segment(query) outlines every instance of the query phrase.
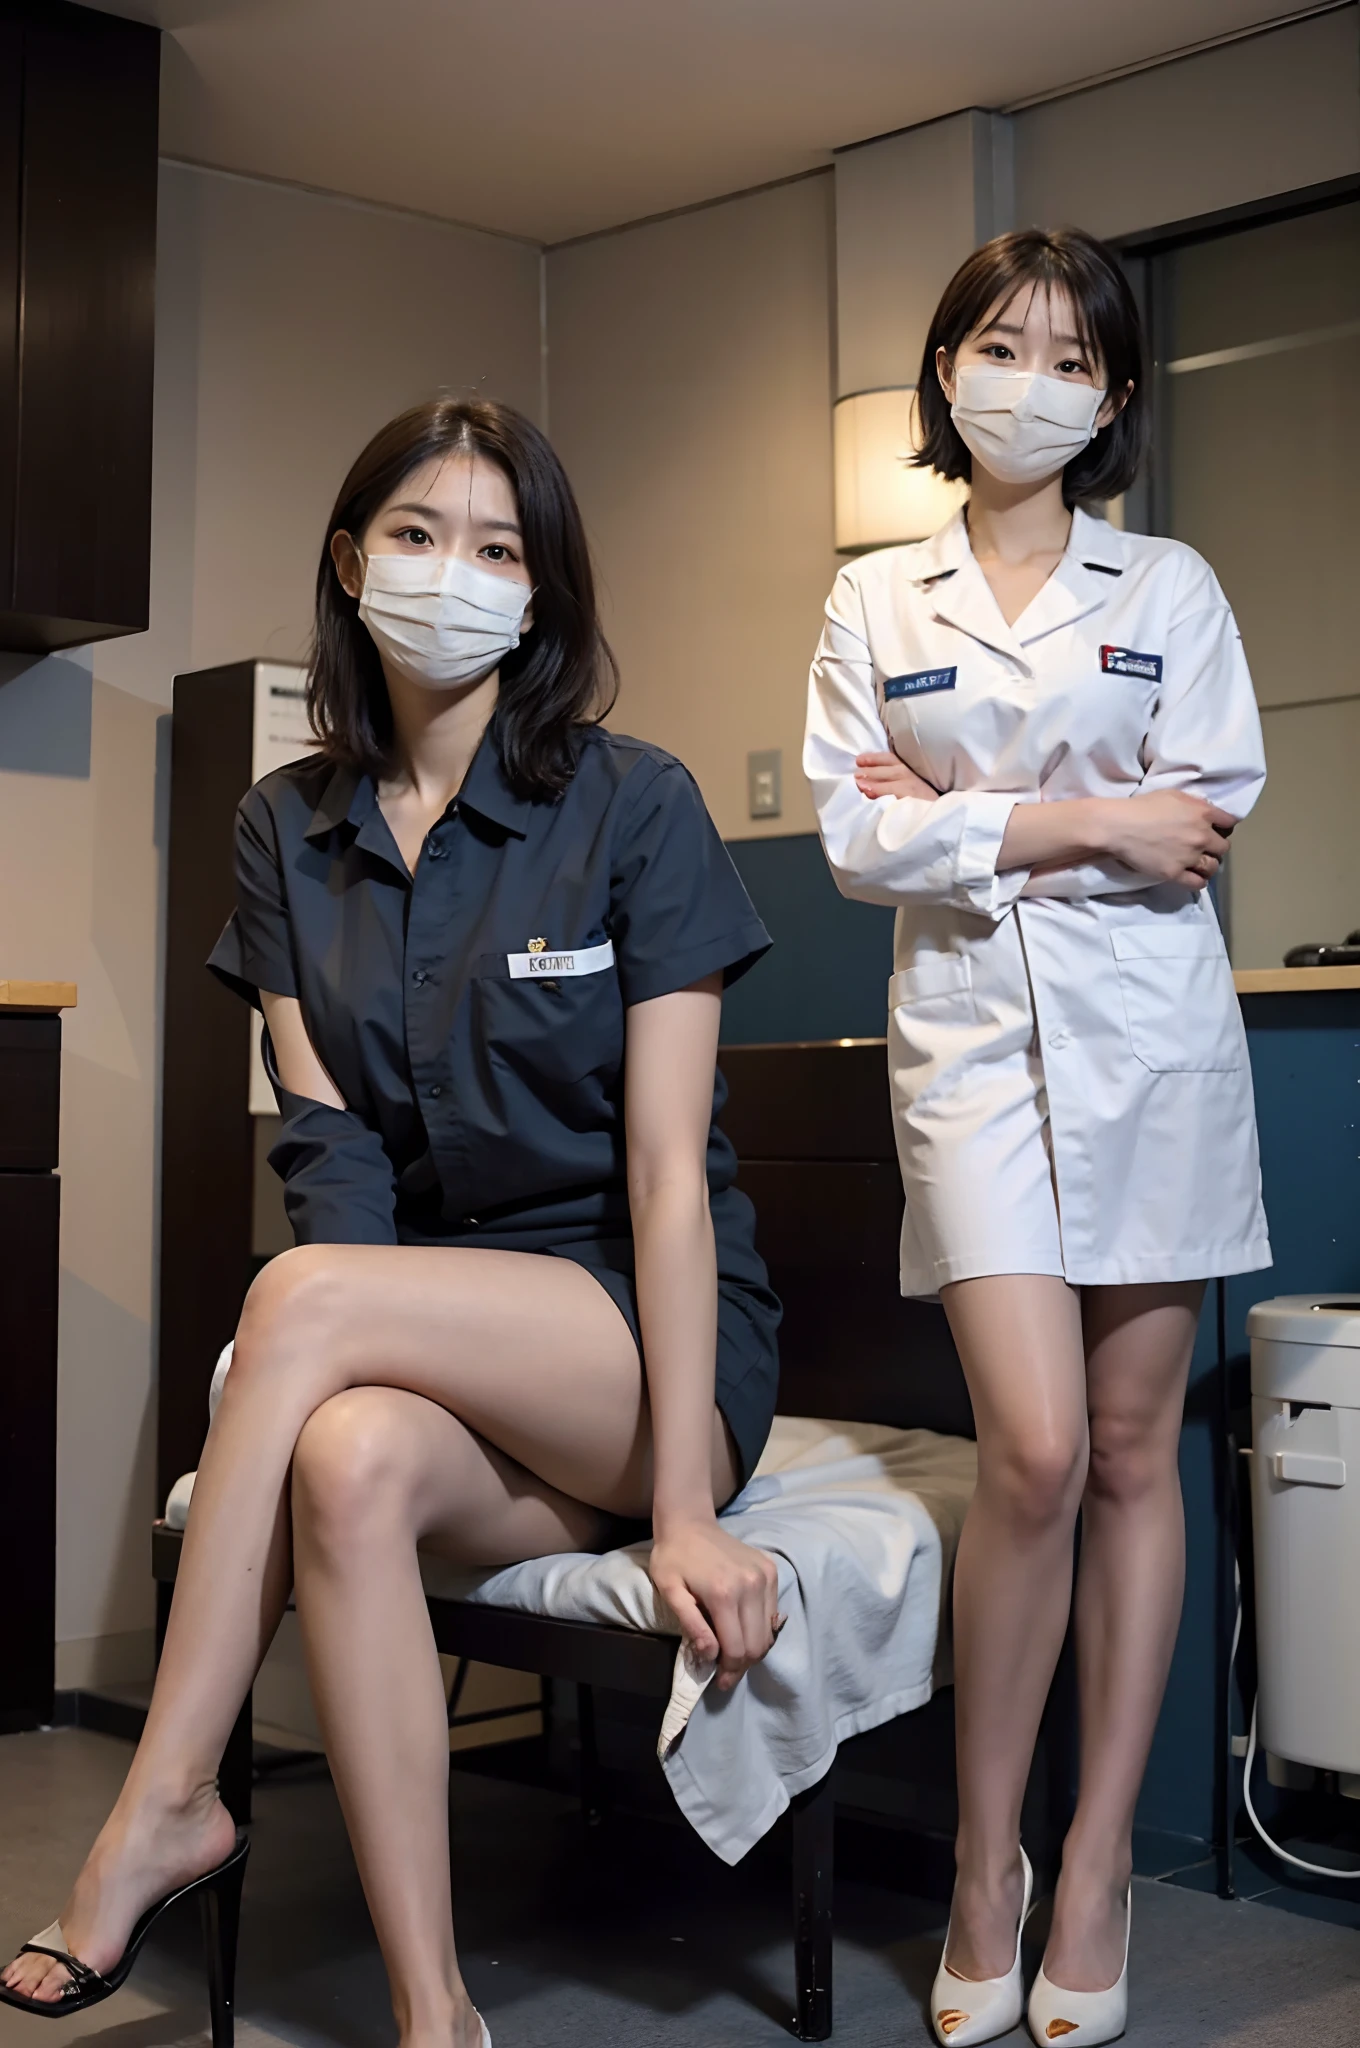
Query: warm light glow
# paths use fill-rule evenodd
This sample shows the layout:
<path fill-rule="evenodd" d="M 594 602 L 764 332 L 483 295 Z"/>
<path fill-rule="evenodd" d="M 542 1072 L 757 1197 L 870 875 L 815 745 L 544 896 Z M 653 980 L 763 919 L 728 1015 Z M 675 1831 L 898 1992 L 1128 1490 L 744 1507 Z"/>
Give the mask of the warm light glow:
<path fill-rule="evenodd" d="M 967 496 L 967 485 L 943 481 L 933 471 L 911 468 L 909 458 L 916 448 L 915 393 L 910 386 L 862 393 L 839 400 L 834 409 L 835 547 L 844 552 L 925 539 L 942 527 Z"/>

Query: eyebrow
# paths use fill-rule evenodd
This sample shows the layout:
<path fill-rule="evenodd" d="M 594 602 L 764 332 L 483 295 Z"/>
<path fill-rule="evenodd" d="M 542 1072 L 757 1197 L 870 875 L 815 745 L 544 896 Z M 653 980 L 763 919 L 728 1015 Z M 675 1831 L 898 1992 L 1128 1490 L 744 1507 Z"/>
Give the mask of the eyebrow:
<path fill-rule="evenodd" d="M 989 332 L 1022 335 L 1024 331 L 1022 326 L 998 321 L 991 323 L 980 332 Z M 1086 347 L 1079 336 L 1068 334 L 1062 334 L 1050 337 L 1054 342 L 1068 344 L 1081 348 Z"/>
<path fill-rule="evenodd" d="M 442 520 L 445 516 L 437 507 L 417 502 L 404 502 L 390 507 L 390 514 L 404 513 L 413 514 L 435 522 Z M 504 531 L 519 535 L 521 530 L 517 522 L 494 519 L 487 519 L 476 522 L 485 530 Z"/>

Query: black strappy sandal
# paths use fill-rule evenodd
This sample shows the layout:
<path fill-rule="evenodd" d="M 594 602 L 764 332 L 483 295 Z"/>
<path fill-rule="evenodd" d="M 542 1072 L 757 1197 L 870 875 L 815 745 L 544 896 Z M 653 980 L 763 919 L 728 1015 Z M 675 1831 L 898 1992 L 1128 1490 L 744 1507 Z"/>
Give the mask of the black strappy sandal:
<path fill-rule="evenodd" d="M 39 2000 L 0 1984 L 0 2002 L 40 2017 L 63 2018 L 98 2004 L 122 1987 L 152 1926 L 169 1907 L 193 1895 L 199 1898 L 207 1969 L 213 2048 L 234 2048 L 233 1995 L 242 1887 L 250 1840 L 244 1829 L 238 1829 L 233 1853 L 217 1868 L 171 1893 L 147 1909 L 135 1925 L 123 1955 L 107 1974 L 102 1974 L 67 1952 L 60 1923 L 55 1921 L 18 1951 L 45 1955 L 62 1964 L 69 1974 L 67 1983 L 55 1999 Z"/>

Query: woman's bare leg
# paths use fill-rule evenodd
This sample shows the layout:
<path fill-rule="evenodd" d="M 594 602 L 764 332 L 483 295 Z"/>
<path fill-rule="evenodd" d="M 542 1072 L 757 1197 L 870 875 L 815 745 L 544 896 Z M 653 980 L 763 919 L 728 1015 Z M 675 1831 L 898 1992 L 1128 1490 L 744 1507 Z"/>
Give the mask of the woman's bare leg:
<path fill-rule="evenodd" d="M 1012 1966 L 1022 1891 L 1019 1838 L 1021 1808 L 1040 1720 L 1069 1618 L 1074 1528 L 1087 1462 L 1086 1388 L 1079 1296 L 1059 1278 L 1011 1274 L 955 1283 L 940 1290 L 972 1397 L 978 1440 L 978 1486 L 964 1525 L 956 1566 L 954 1601 L 956 1742 L 960 1822 L 948 1965 L 963 1978 L 1002 1976 Z"/>
<path fill-rule="evenodd" d="M 1091 1445 L 1076 1598 L 1081 1724 L 1080 1796 L 1064 1852 L 1045 1966 L 1052 1981 L 1074 1991 L 1103 1989 L 1118 1978 L 1124 1954 L 1124 1898 L 1131 1871 L 1134 1810 L 1161 1704 L 1181 1613 L 1185 1562 L 1184 1519 L 1177 1461 L 1186 1381 L 1203 1292 L 1203 1283 L 1089 1289 L 1084 1301 Z"/>
<path fill-rule="evenodd" d="M 114 1963 L 139 1912 L 164 1889 L 168 1858 L 178 1878 L 212 1866 L 230 1844 L 230 1822 L 215 1797 L 215 1774 L 225 1742 L 277 1617 L 280 1521 L 294 1449 L 306 1421 L 331 1396 L 360 1385 L 388 1386 L 424 1395 L 549 1484 L 606 1512 L 645 1512 L 650 1474 L 650 1439 L 639 1360 L 628 1328 L 603 1287 L 570 1261 L 517 1253 L 377 1247 L 313 1247 L 287 1254 L 267 1266 L 246 1300 L 232 1369 L 200 1466 L 167 1637 L 146 1729 L 122 1796 L 60 1917 L 72 1951 L 97 1969 Z M 65 1973 L 28 1956 L 7 1967 L 4 1981 L 31 1994 L 55 1996 Z"/>
<path fill-rule="evenodd" d="M 457 1968 L 451 1913 L 447 1827 L 448 1750 L 443 1689 L 417 1565 L 416 1543 L 477 1565 L 591 1545 L 600 1533 L 603 1516 L 533 1476 L 422 1397 L 363 1387 L 334 1398 L 318 1409 L 302 1431 L 295 1456 L 293 1489 L 298 1613 L 326 1748 L 385 1961 L 404 2048 L 476 2048 L 476 2024 Z M 722 1490 L 731 1482 L 720 1430 L 715 1433 L 715 1484 Z M 641 1375 L 635 1366 L 619 1392 L 636 1403 Z"/>

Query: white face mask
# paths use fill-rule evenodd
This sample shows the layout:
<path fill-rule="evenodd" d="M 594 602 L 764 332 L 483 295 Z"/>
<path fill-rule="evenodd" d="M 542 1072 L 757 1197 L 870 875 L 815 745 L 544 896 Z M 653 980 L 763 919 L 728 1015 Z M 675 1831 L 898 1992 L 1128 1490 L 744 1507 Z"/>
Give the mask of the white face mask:
<path fill-rule="evenodd" d="M 414 556 L 377 555 L 367 557 L 359 615 L 379 650 L 402 675 L 429 689 L 445 689 L 489 675 L 506 654 L 518 646 L 523 617 L 531 594 L 531 585 L 493 575 L 456 557 L 424 553 Z"/>
<path fill-rule="evenodd" d="M 987 365 L 967 365 L 958 370 L 951 416 L 964 443 L 979 462 L 995 477 L 1013 483 L 1039 481 L 1057 474 L 1097 435 L 1096 416 L 1106 396 L 1105 391 L 1040 374 Z"/>

